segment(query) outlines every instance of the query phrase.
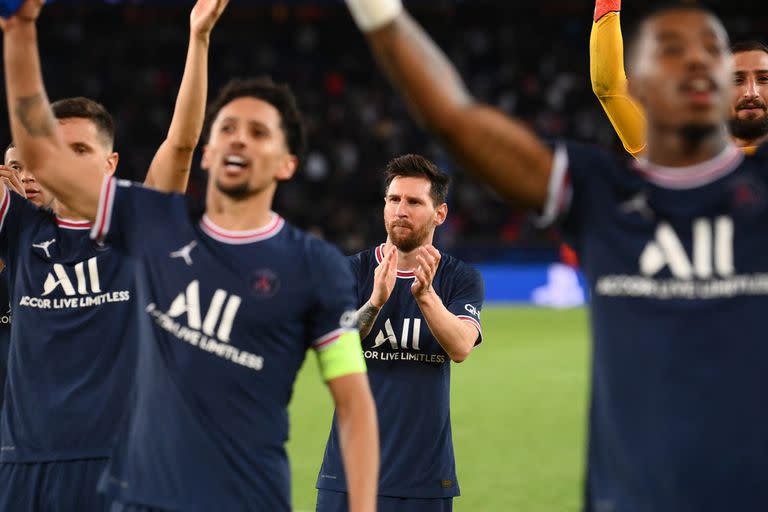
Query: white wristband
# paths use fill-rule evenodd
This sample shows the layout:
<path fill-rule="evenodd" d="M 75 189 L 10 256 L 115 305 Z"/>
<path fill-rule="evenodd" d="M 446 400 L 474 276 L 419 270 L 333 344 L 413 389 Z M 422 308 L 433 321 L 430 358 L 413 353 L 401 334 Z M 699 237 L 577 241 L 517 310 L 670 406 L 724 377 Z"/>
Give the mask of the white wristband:
<path fill-rule="evenodd" d="M 364 32 L 369 32 L 381 27 L 392 21 L 402 12 L 403 8 L 401 0 L 346 0 L 347 5 L 358 27 Z"/>

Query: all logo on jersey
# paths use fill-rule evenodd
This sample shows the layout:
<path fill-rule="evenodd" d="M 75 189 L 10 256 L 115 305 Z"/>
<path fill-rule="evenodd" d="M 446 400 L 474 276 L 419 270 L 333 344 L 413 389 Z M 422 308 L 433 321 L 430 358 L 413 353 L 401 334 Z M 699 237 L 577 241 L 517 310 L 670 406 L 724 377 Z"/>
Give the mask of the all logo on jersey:
<path fill-rule="evenodd" d="M 638 259 L 638 275 L 606 275 L 599 278 L 595 288 L 596 294 L 606 296 L 645 297 L 661 299 L 704 299 L 723 298 L 744 295 L 768 295 L 768 274 L 737 274 L 734 258 L 734 222 L 730 216 L 721 216 L 714 218 L 697 218 L 692 221 L 690 240 L 683 240 L 670 223 L 664 222 L 658 224 L 653 239 L 648 241 Z M 672 277 L 665 277 L 665 272 Z"/>
<path fill-rule="evenodd" d="M 692 228 L 693 237 L 692 244 L 693 250 L 691 255 L 687 254 L 682 242 L 670 224 L 663 222 L 657 227 L 655 240 L 649 241 L 640 257 L 640 270 L 643 275 L 652 276 L 668 267 L 673 276 L 679 279 L 689 280 L 694 278 L 705 279 L 711 278 L 716 274 L 722 277 L 734 275 L 733 248 L 733 240 L 734 226 L 731 218 L 723 216 L 712 221 L 702 218 L 694 220 Z"/>
<path fill-rule="evenodd" d="M 150 303 L 146 309 L 160 327 L 180 340 L 207 352 L 253 370 L 262 370 L 264 363 L 263 358 L 231 345 L 231 336 L 242 301 L 241 297 L 221 289 L 214 290 L 206 310 L 202 308 L 199 280 L 194 280 L 187 285 L 186 289 L 180 292 L 171 303 L 167 311 L 159 310 L 155 303 Z"/>
<path fill-rule="evenodd" d="M 391 319 L 386 319 L 383 327 L 375 337 L 373 346 L 364 352 L 366 359 L 386 361 L 405 361 L 433 363 L 442 363 L 446 360 L 443 354 L 424 354 L 420 345 L 422 328 L 422 319 L 416 318 L 403 318 L 401 331 L 398 336 L 395 331 Z M 381 350 L 381 348 L 388 348 L 391 350 Z"/>
<path fill-rule="evenodd" d="M 19 305 L 41 309 L 69 309 L 98 306 L 108 303 L 130 301 L 130 290 L 105 292 L 101 283 L 97 257 L 93 257 L 85 261 L 77 263 L 71 268 L 58 263 L 54 264 L 44 280 L 40 296 L 22 296 Z"/>

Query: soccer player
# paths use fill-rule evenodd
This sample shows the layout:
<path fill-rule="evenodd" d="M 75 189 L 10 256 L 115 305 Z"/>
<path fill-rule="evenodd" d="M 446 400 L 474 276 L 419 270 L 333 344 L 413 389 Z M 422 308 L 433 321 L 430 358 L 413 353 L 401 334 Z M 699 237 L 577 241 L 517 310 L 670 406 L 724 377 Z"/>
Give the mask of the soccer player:
<path fill-rule="evenodd" d="M 4 39 L 6 80 L 14 139 L 29 170 L 62 202 L 93 221 L 92 234 L 136 261 L 139 351 L 135 385 L 135 403 L 101 483 L 118 510 L 258 511 L 290 511 L 289 468 L 284 446 L 288 433 L 287 407 L 296 375 L 310 347 L 317 352 L 322 374 L 335 400 L 339 432 L 348 479 L 350 509 L 356 512 L 374 512 L 378 463 L 378 440 L 374 404 L 367 381 L 354 308 L 354 283 L 348 264 L 335 248 L 289 225 L 270 209 L 278 182 L 289 179 L 296 170 L 304 139 L 301 118 L 291 91 L 268 80 L 234 81 L 224 88 L 210 109 L 209 131 L 201 165 L 210 173 L 204 217 L 192 216 L 183 195 L 167 195 L 109 177 L 98 183 L 103 174 L 98 162 L 78 159 L 66 146 L 64 129 L 53 121 L 40 74 L 34 25 L 43 1 L 27 0 L 18 15 L 6 22 Z"/>
<path fill-rule="evenodd" d="M 89 238 L 91 222 L 61 200 L 54 190 L 53 210 L 41 208 L 0 186 L 0 254 L 6 263 L 14 316 L 11 337 L 6 394 L 0 424 L 0 510 L 92 511 L 106 509 L 105 498 L 97 493 L 98 479 L 105 467 L 119 425 L 128 408 L 137 352 L 133 264 L 110 247 L 93 243 Z M 192 157 L 203 124 L 207 82 L 207 51 L 210 32 L 226 2 L 200 0 L 192 11 L 188 59 L 171 127 L 155 158 L 147 178 L 154 187 L 184 191 Z M 62 133 L 70 171 L 83 180 L 91 179 L 98 188 L 100 177 L 79 174 L 79 167 L 96 167 L 102 175 L 114 172 L 119 156 L 113 150 L 113 119 L 100 104 L 82 97 L 58 101 L 53 107 L 57 128 Z M 9 153 L 12 162 L 23 163 L 25 170 L 38 178 L 35 166 L 44 153 L 25 150 L 20 146 Z M 35 38 L 34 25 L 20 17 L 2 23 L 9 34 L 23 33 Z M 14 63 L 14 38 L 5 37 L 4 55 Z M 22 75 L 40 67 L 38 60 L 18 67 Z M 19 104 L 22 111 L 36 108 L 33 99 L 25 98 Z"/>
<path fill-rule="evenodd" d="M 384 216 L 387 242 L 352 256 L 350 262 L 357 281 L 357 301 L 361 334 L 370 382 L 378 414 L 381 445 L 381 464 L 377 510 L 381 512 L 439 512 L 452 510 L 453 497 L 459 495 L 452 442 L 450 416 L 450 361 L 463 362 L 481 340 L 480 312 L 484 297 L 483 280 L 477 271 L 449 255 L 441 253 L 432 246 L 434 230 L 446 220 L 449 177 L 428 160 L 418 155 L 404 155 L 393 160 L 387 165 Z M 334 420 L 318 480 L 317 512 L 341 512 L 347 510 L 346 488 L 340 450 L 337 425 Z"/>
<path fill-rule="evenodd" d="M 640 106 L 627 92 L 627 79 L 624 72 L 623 44 L 620 23 L 621 0 L 597 0 L 590 40 L 590 73 L 593 89 L 627 151 L 637 157 L 645 149 L 645 120 Z M 768 138 L 768 46 L 754 40 L 733 44 L 732 49 L 735 71 L 733 80 L 731 110 L 729 122 L 730 131 L 735 144 L 750 154 Z"/>
<path fill-rule="evenodd" d="M 5 263 L 0 259 L 0 308 L 6 308 L 0 316 L 0 409 L 3 403 L 7 364 L 10 342 L 11 312 L 7 278 L 8 274 L 5 270 Z M 15 159 L 15 150 L 11 145 L 6 152 L 4 162 L 0 167 L 0 180 L 7 187 L 23 197 L 25 196 L 25 186 L 18 163 Z"/>
<path fill-rule="evenodd" d="M 591 512 L 720 512 L 724 510 L 764 510 L 768 504 L 768 392 L 768 345 L 764 342 L 765 312 L 768 307 L 768 262 L 764 256 L 768 243 L 768 154 L 762 149 L 747 157 L 729 139 L 727 123 L 732 92 L 733 64 L 724 27 L 713 14 L 694 4 L 672 4 L 646 16 L 630 45 L 629 62 L 634 75 L 628 89 L 647 115 L 645 158 L 634 161 L 593 148 L 567 143 L 552 149 L 527 129 L 524 124 L 472 99 L 451 64 L 396 0 L 348 0 L 355 19 L 366 34 L 378 60 L 421 121 L 440 137 L 454 156 L 506 198 L 542 212 L 550 220 L 558 219 L 566 236 L 578 252 L 590 287 L 593 352 L 588 460 L 584 509 Z"/>

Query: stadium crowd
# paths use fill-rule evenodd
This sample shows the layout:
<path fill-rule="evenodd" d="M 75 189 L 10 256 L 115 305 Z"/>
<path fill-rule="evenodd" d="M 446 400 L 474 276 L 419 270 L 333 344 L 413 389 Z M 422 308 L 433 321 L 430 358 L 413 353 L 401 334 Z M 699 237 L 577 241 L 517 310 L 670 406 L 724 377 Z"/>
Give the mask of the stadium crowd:
<path fill-rule="evenodd" d="M 281 188 L 275 208 L 290 221 L 324 236 L 350 254 L 383 238 L 381 210 L 383 167 L 391 156 L 411 152 L 427 155 L 455 178 L 449 221 L 437 233 L 440 246 L 554 246 L 552 233 L 535 231 L 525 215 L 494 199 L 491 192 L 456 170 L 449 157 L 409 119 L 405 108 L 379 72 L 373 71 L 373 61 L 343 6 L 257 7 L 235 4 L 211 50 L 211 89 L 215 89 L 228 77 L 266 73 L 293 86 L 307 118 L 309 148 L 299 174 Z M 140 180 L 167 128 L 181 75 L 187 28 L 185 6 L 108 6 L 92 3 L 81 6 L 83 23 L 74 23 L 64 10 L 71 7 L 53 4 L 41 23 L 41 48 L 45 75 L 52 98 L 81 95 L 99 99 L 114 115 L 118 129 L 116 147 L 121 154 L 119 176 Z M 489 16 L 490 7 L 478 8 L 475 4 L 429 11 L 431 30 L 467 78 L 472 93 L 510 113 L 521 117 L 541 132 L 553 137 L 569 136 L 605 144 L 616 144 L 616 137 L 589 88 L 586 44 L 590 24 L 565 10 L 543 27 L 517 15 Z M 195 169 L 188 193 L 202 201 L 206 176 Z M 8 140 L 7 128 L 3 126 L 0 136 Z M 552 42 L 548 48 L 540 47 L 543 40 Z"/>

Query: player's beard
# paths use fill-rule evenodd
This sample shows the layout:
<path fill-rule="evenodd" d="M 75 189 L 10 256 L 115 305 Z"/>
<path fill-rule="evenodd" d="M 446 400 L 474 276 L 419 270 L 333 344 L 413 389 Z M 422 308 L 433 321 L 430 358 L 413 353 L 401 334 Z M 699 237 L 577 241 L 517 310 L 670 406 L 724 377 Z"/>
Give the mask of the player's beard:
<path fill-rule="evenodd" d="M 415 229 L 413 224 L 400 221 L 394 221 L 387 226 L 387 233 L 390 241 L 403 253 L 408 253 L 423 245 L 426 241 L 430 232 L 431 226 L 426 224 L 420 229 Z M 406 226 L 412 228 L 405 234 L 397 234 L 394 229 L 396 226 Z"/>
<path fill-rule="evenodd" d="M 741 119 L 737 117 L 731 118 L 729 121 L 729 125 L 730 133 L 736 138 L 749 141 L 761 138 L 768 135 L 768 114 L 764 114 L 763 116 L 750 119 Z"/>
<path fill-rule="evenodd" d="M 235 200 L 242 200 L 254 195 L 254 191 L 250 187 L 247 181 L 240 184 L 226 186 L 218 180 L 216 180 L 215 183 L 217 189 L 222 193 Z"/>

